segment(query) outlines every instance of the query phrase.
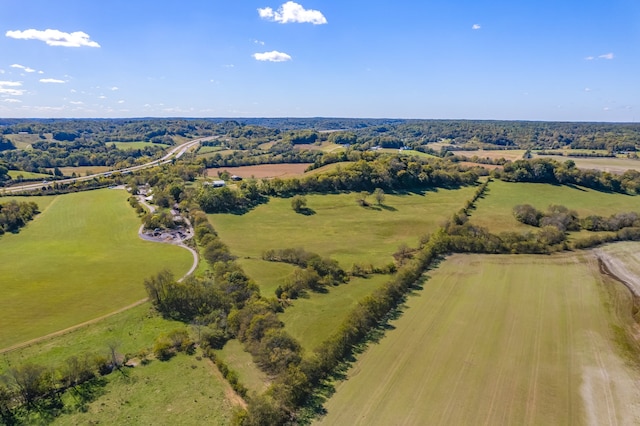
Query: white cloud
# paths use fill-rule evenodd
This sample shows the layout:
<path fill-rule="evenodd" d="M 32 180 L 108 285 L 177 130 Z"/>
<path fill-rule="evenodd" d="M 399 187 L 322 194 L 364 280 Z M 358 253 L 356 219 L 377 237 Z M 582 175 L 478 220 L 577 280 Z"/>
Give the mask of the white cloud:
<path fill-rule="evenodd" d="M 97 48 L 101 46 L 96 42 L 91 40 L 89 35 L 80 31 L 68 33 L 53 29 L 40 30 L 28 29 L 24 31 L 17 30 L 15 31 L 7 31 L 5 35 L 10 38 L 26 40 L 40 40 L 51 46 L 74 47 L 81 47 L 84 46 Z"/>
<path fill-rule="evenodd" d="M 587 87 L 583 90 L 586 92 L 591 92 L 592 90 L 591 88 Z"/>
<path fill-rule="evenodd" d="M 301 5 L 292 1 L 285 2 L 276 12 L 271 7 L 258 8 L 258 13 L 261 18 L 284 24 L 287 23 L 311 23 L 315 25 L 326 24 L 327 20 L 321 12 L 317 10 L 307 10 Z"/>
<path fill-rule="evenodd" d="M 282 62 L 292 60 L 291 56 L 285 53 L 280 52 L 276 51 L 272 51 L 271 52 L 257 53 L 253 54 L 254 58 L 259 61 Z"/>
<path fill-rule="evenodd" d="M 24 94 L 25 90 L 21 89 L 15 89 L 15 87 L 21 87 L 23 83 L 15 81 L 0 81 L 0 95 L 13 96 L 20 96 Z"/>
<path fill-rule="evenodd" d="M 610 111 L 610 108 L 609 107 L 605 107 L 604 106 L 603 111 Z"/>
<path fill-rule="evenodd" d="M 99 99 L 106 99 L 107 97 L 103 95 L 102 95 L 97 98 Z"/>
<path fill-rule="evenodd" d="M 116 91 L 120 89 L 116 86 L 114 86 L 109 89 L 112 91 Z"/>
<path fill-rule="evenodd" d="M 81 101 L 71 101 L 68 103 L 75 105 L 82 105 L 85 103 Z"/>
<path fill-rule="evenodd" d="M 36 70 L 19 64 L 13 64 L 9 67 L 14 68 L 16 68 L 21 69 L 28 73 L 32 73 L 37 71 Z"/>
<path fill-rule="evenodd" d="M 124 100 L 120 100 L 119 99 L 118 104 L 122 104 L 126 102 Z"/>
<path fill-rule="evenodd" d="M 41 83 L 50 84 L 48 83 L 57 84 L 62 84 L 67 83 L 63 80 L 55 79 L 51 78 L 47 78 L 45 79 L 41 79 L 39 80 Z"/>
<path fill-rule="evenodd" d="M 4 99 L 4 102 L 11 103 L 21 103 L 22 101 L 18 99 L 10 98 L 6 99 Z"/>
<path fill-rule="evenodd" d="M 588 56 L 584 59 L 590 61 L 598 59 L 613 60 L 615 56 L 614 55 L 613 53 L 608 53 L 600 55 L 597 58 L 593 56 Z"/>
<path fill-rule="evenodd" d="M 477 30 L 481 29 L 481 25 L 479 24 L 473 24 L 472 26 L 472 30 Z"/>
<path fill-rule="evenodd" d="M 224 67 L 227 68 L 234 68 L 234 64 L 225 64 Z"/>
<path fill-rule="evenodd" d="M 1 69 L 0 70 L 0 74 L 4 74 L 5 72 L 5 70 Z"/>
<path fill-rule="evenodd" d="M 265 42 L 260 40 L 259 40 L 255 39 L 257 40 L 252 41 L 256 44 L 264 46 L 265 44 Z"/>

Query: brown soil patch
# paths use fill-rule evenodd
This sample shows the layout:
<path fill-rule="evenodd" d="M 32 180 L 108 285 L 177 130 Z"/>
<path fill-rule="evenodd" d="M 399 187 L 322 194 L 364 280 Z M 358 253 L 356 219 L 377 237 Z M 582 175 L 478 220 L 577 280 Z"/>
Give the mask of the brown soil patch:
<path fill-rule="evenodd" d="M 245 178 L 259 178 L 291 177 L 302 176 L 311 163 L 296 163 L 294 164 L 287 163 L 283 164 L 266 164 L 251 166 L 229 167 L 225 167 L 210 169 L 207 170 L 208 176 L 217 177 L 218 171 L 227 171 L 232 175 L 236 175 Z"/>

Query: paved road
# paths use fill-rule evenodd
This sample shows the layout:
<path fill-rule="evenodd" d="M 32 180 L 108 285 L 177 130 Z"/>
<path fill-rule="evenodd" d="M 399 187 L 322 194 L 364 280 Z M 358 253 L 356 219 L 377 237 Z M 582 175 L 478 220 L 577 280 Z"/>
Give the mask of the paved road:
<path fill-rule="evenodd" d="M 133 166 L 121 169 L 104 172 L 81 177 L 61 179 L 49 182 L 52 183 L 71 183 L 81 181 L 90 180 L 97 177 L 110 175 L 115 172 L 132 172 L 158 166 L 169 163 L 175 159 L 179 159 L 186 151 L 204 141 L 210 140 L 216 137 L 205 137 L 186 142 L 170 149 L 162 158 L 140 165 Z M 6 194 L 27 191 L 42 189 L 44 183 L 38 182 L 8 188 L 0 189 L 0 193 Z"/>

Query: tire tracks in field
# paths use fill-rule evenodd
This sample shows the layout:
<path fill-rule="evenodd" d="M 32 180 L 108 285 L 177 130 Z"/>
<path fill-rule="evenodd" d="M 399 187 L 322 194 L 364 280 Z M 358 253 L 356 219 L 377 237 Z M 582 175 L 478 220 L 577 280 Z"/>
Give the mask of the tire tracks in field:
<path fill-rule="evenodd" d="M 533 418 L 536 412 L 537 392 L 541 353 L 541 337 L 544 319 L 544 297 L 546 293 L 546 283 L 543 283 L 541 291 L 538 300 L 538 314 L 534 342 L 534 358 L 530 376 L 530 381 L 525 414 L 525 424 L 533 424 Z"/>
<path fill-rule="evenodd" d="M 359 421 L 367 419 L 372 409 L 377 407 L 378 401 L 382 401 L 388 393 L 392 392 L 392 387 L 388 384 L 397 378 L 397 372 L 406 362 L 407 358 L 414 355 L 412 351 L 406 350 L 396 357 L 392 365 L 387 368 L 384 379 L 378 382 L 376 388 L 369 399 L 370 403 L 366 409 L 362 411 L 358 417 Z M 435 321 L 432 320 L 428 327 L 422 332 L 419 338 L 418 337 L 413 341 L 423 341 L 425 337 L 433 330 Z M 450 285 L 446 288 L 443 300 L 449 300 L 456 287 L 454 282 L 454 285 Z M 441 303 L 436 312 L 433 318 L 440 318 L 444 312 L 446 303 Z M 427 369 L 430 375 L 432 369 Z M 420 383 L 426 383 L 424 379 Z M 407 420 L 411 413 L 406 416 Z"/>
<path fill-rule="evenodd" d="M 615 404 L 615 401 L 611 387 L 611 381 L 606 367 L 602 357 L 602 352 L 595 337 L 594 332 L 590 330 L 588 332 L 589 340 L 593 349 L 593 353 L 596 359 L 598 372 L 602 379 L 603 383 L 603 391 L 606 405 L 608 424 L 614 426 L 618 425 L 617 418 L 617 412 Z"/>

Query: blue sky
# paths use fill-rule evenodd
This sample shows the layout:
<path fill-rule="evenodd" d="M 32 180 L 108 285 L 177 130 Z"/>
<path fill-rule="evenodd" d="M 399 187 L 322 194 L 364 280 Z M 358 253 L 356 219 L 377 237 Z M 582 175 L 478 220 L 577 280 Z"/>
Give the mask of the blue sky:
<path fill-rule="evenodd" d="M 194 0 L 171 1 L 3 0 L 0 4 L 0 117 L 136 117 L 159 116 L 217 117 L 350 117 L 441 118 L 576 121 L 640 121 L 640 4 L 637 0 L 581 1 L 399 1 L 390 2 L 352 1 Z"/>

